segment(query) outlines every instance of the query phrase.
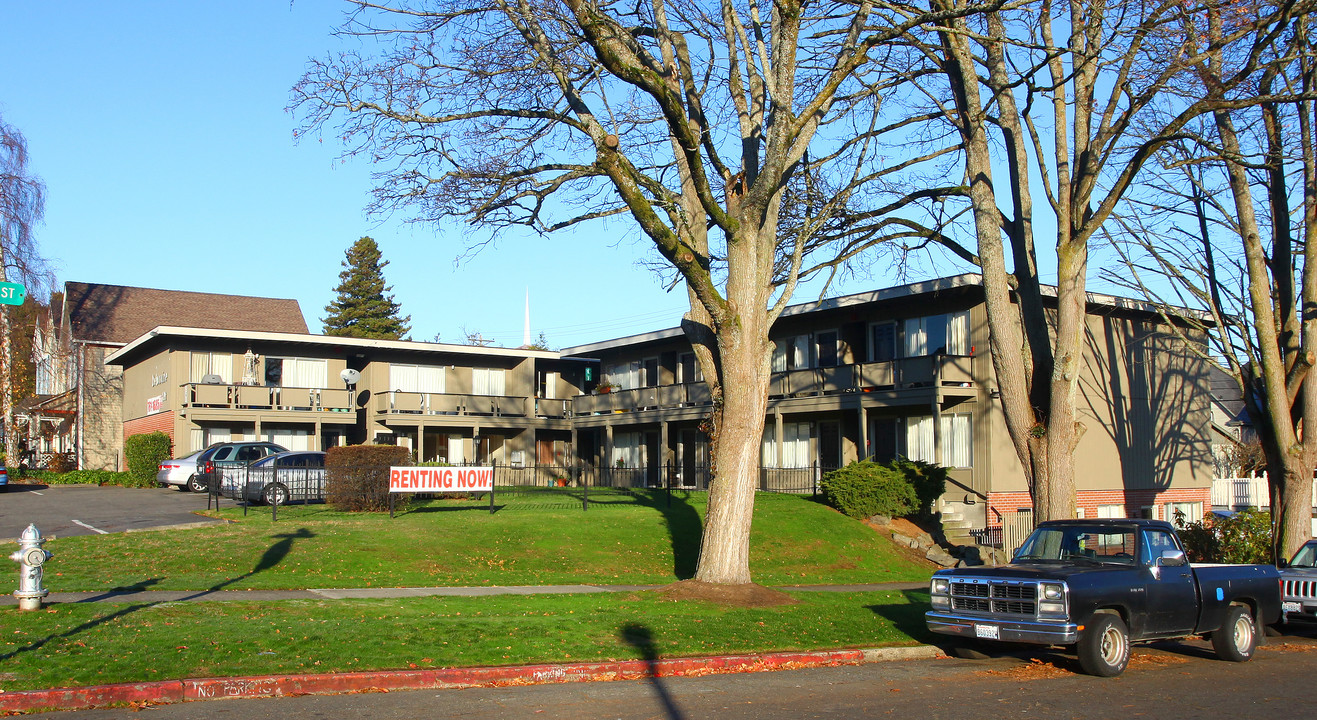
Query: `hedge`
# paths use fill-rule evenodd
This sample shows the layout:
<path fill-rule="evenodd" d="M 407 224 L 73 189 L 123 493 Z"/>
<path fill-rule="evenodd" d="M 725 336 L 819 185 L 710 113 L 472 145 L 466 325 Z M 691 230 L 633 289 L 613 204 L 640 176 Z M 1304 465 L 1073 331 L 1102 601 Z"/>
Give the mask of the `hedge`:
<path fill-rule="evenodd" d="M 157 431 L 150 433 L 133 435 L 124 440 L 125 454 L 128 472 L 140 481 L 153 483 L 161 463 L 172 456 L 172 440 L 167 434 Z"/>
<path fill-rule="evenodd" d="M 327 450 L 325 464 L 326 471 L 325 492 L 327 504 L 341 511 L 358 512 L 384 511 L 389 509 L 389 467 L 409 464 L 410 452 L 404 447 L 388 445 L 360 445 L 354 446 L 333 447 Z M 395 509 L 404 509 L 410 496 L 403 494 L 395 499 Z"/>
<path fill-rule="evenodd" d="M 63 474 L 47 472 L 31 476 L 34 480 L 47 485 L 69 485 L 73 484 L 106 485 L 129 487 L 154 487 L 156 483 L 154 473 L 149 479 L 145 481 L 129 472 L 120 472 L 105 470 L 86 469 L 68 472 Z"/>

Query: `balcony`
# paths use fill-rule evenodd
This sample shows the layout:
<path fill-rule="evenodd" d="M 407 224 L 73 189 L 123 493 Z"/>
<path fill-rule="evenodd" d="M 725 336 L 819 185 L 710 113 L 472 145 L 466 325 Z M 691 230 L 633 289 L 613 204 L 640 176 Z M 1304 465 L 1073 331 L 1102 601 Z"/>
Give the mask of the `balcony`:
<path fill-rule="evenodd" d="M 769 383 L 769 397 L 776 401 L 798 398 L 819 397 L 877 390 L 892 391 L 927 391 L 933 389 L 961 388 L 965 392 L 973 392 L 972 358 L 967 356 L 942 356 L 938 355 L 879 362 L 785 371 L 773 373 Z M 573 413 L 579 416 L 697 407 L 711 403 L 710 391 L 706 383 L 689 383 L 629 389 L 573 398 Z"/>
<path fill-rule="evenodd" d="M 431 416 L 435 415 L 522 418 L 533 416 L 543 418 L 564 418 L 568 416 L 567 401 L 513 396 L 497 396 L 445 393 L 429 393 L 398 391 L 377 393 L 374 397 L 374 410 L 381 415 L 408 416 Z"/>
<path fill-rule="evenodd" d="M 350 391 L 345 389 L 277 387 L 188 383 L 183 386 L 183 407 L 193 409 L 247 410 L 271 410 L 297 412 L 322 412 L 351 413 L 355 410 Z"/>

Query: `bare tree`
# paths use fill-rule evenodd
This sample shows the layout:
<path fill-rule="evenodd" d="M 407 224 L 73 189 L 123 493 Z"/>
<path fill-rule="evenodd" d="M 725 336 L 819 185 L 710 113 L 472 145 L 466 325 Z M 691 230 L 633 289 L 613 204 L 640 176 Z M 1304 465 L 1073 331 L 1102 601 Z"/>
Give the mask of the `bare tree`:
<path fill-rule="evenodd" d="M 26 140 L 19 130 L 9 125 L 0 116 L 0 282 L 16 280 L 30 285 L 29 292 L 37 292 L 50 277 L 45 262 L 38 252 L 33 232 L 44 216 L 45 186 L 29 169 Z M 18 433 L 13 424 L 13 394 L 12 390 L 14 361 L 11 335 L 9 306 L 0 306 L 0 408 L 5 430 L 5 452 L 8 459 L 17 458 Z"/>
<path fill-rule="evenodd" d="M 1233 12 L 1238 3 L 1213 0 L 1193 5 L 1123 0 L 1045 0 L 1010 5 L 992 13 L 953 16 L 923 48 L 930 58 L 942 58 L 946 116 L 961 136 L 995 367 L 1007 428 L 1026 475 L 1038 518 L 1073 518 L 1076 498 L 1074 451 L 1085 430 L 1075 409 L 1085 337 L 1089 248 L 1156 149 L 1179 137 L 1185 125 L 1205 113 L 1238 102 L 1257 103 L 1245 90 L 1266 65 L 1268 52 L 1292 21 L 1312 9 L 1307 3 L 1260 4 L 1248 13 Z M 1197 70 L 1210 61 L 1212 49 L 1201 45 L 1202 23 L 1228 12 L 1236 25 L 1215 40 L 1235 61 L 1230 70 L 1207 84 Z M 1046 291 L 1040 278 L 1040 253 L 1055 253 L 1056 292 Z M 1036 241 L 1036 230 L 1052 232 L 1056 243 L 1043 250 Z M 962 0 L 939 0 L 934 6 L 948 13 L 964 4 Z M 1046 203 L 1041 210 L 1034 203 L 1038 187 Z M 943 98 L 931 82 L 929 97 Z M 1003 169 L 1009 182 L 994 182 Z"/>
<path fill-rule="evenodd" d="M 1163 150 L 1158 181 L 1131 202 L 1120 244 L 1127 265 L 1113 280 L 1139 290 L 1163 306 L 1177 303 L 1203 309 L 1205 321 L 1197 328 L 1212 341 L 1203 354 L 1238 382 L 1253 426 L 1258 435 L 1270 483 L 1275 559 L 1287 558 L 1310 537 L 1313 475 L 1317 462 L 1317 433 L 1303 431 L 1317 423 L 1317 384 L 1309 374 L 1317 360 L 1317 208 L 1317 56 L 1306 16 L 1297 16 L 1277 43 L 1259 56 L 1266 62 L 1246 88 L 1254 102 L 1224 103 L 1201 122 L 1186 128 L 1183 139 Z M 1243 63 L 1221 40 L 1233 29 L 1232 18 L 1213 16 L 1203 25 L 1201 42 L 1209 59 L 1197 69 L 1205 85 L 1218 85 Z"/>
<path fill-rule="evenodd" d="M 372 45 L 313 63 L 293 94 L 307 131 L 334 131 L 348 150 L 378 162 L 375 210 L 410 209 L 421 223 L 460 219 L 493 230 L 524 225 L 548 236 L 598 219 L 621 218 L 637 230 L 684 284 L 692 307 L 683 322 L 715 401 L 709 424 L 715 475 L 695 579 L 720 585 L 749 583 L 749 538 L 771 362 L 769 331 L 802 277 L 831 272 L 889 241 L 902 248 L 926 242 L 940 234 L 936 198 L 964 191 L 910 180 L 914 173 L 941 178 L 940 163 L 952 146 L 911 129 L 930 117 L 908 113 L 896 88 L 930 69 L 929 61 L 901 41 L 911 27 L 974 12 L 995 2 L 934 10 L 908 4 L 862 1 L 744 3 L 653 0 L 649 2 L 404 0 L 389 5 L 357 0 L 344 33 Z"/>

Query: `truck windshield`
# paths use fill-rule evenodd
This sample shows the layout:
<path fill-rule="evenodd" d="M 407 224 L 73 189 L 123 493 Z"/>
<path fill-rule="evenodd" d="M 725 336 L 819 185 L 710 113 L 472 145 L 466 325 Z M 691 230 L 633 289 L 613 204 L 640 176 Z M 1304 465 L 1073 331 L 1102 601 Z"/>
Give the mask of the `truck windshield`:
<path fill-rule="evenodd" d="M 1130 565 L 1135 564 L 1135 530 L 1119 528 L 1075 526 L 1037 528 L 1028 538 L 1014 556 L 1016 561 L 1042 560 L 1047 561 L 1073 561 Z"/>

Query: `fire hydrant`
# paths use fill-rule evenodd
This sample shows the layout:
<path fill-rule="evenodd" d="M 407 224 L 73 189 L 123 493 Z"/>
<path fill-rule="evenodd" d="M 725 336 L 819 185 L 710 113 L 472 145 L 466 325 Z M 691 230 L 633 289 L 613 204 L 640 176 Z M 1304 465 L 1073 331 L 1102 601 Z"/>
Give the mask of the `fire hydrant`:
<path fill-rule="evenodd" d="M 46 541 L 34 524 L 30 524 L 20 536 L 19 549 L 10 555 L 10 559 L 20 564 L 19 587 L 13 594 L 18 600 L 18 609 L 23 610 L 39 610 L 42 605 L 42 599 L 48 595 L 49 591 L 42 587 L 43 566 L 53 555 L 41 547 Z"/>

